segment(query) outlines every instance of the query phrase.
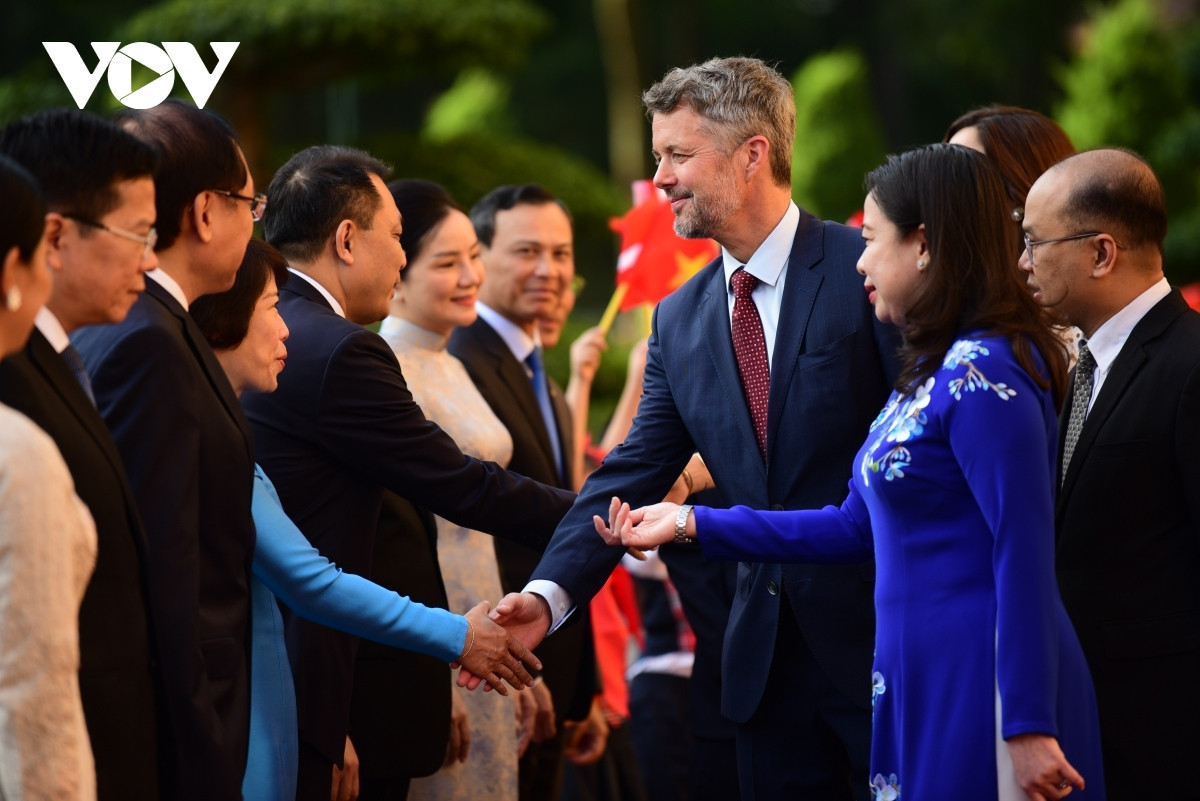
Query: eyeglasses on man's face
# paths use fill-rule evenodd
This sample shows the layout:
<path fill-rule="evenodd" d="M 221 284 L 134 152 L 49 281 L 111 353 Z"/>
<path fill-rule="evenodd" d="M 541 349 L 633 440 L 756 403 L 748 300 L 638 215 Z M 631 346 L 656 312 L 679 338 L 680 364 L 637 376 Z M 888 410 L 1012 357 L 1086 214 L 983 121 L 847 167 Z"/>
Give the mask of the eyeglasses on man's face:
<path fill-rule="evenodd" d="M 217 194 L 225 196 L 229 198 L 249 202 L 252 219 L 256 222 L 261 220 L 266 208 L 268 200 L 266 195 L 262 193 L 257 193 L 252 197 L 247 196 L 225 190 L 212 190 Z"/>
<path fill-rule="evenodd" d="M 1089 232 L 1060 237 L 1041 240 L 1031 240 L 1027 232 L 1023 236 L 1026 255 L 1031 267 L 1035 266 L 1034 261 L 1034 247 L 1041 245 L 1059 242 L 1086 238 L 1100 235 L 1103 232 Z"/>
<path fill-rule="evenodd" d="M 84 216 L 71 213 L 66 213 L 61 216 L 74 220 L 78 223 L 104 231 L 112 235 L 144 245 L 141 258 L 144 261 L 152 256 L 157 239 L 157 231 L 152 226 L 145 236 L 112 226 Z"/>

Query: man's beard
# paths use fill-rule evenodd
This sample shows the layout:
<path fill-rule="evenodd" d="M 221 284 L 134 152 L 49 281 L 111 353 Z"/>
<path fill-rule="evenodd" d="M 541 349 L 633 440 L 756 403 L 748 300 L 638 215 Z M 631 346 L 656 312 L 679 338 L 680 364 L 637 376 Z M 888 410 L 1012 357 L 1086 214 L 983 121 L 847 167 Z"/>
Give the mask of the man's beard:
<path fill-rule="evenodd" d="M 729 219 L 737 211 L 738 199 L 731 179 L 700 200 L 693 194 L 686 210 L 674 218 L 674 230 L 678 236 L 691 239 L 700 238 L 716 238 Z"/>

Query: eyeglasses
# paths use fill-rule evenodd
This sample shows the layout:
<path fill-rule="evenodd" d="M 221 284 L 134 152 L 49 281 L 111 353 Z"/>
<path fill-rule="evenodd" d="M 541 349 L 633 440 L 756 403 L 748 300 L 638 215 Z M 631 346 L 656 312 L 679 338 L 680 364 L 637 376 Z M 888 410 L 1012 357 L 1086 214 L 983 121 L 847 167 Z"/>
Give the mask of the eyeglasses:
<path fill-rule="evenodd" d="M 76 221 L 81 224 L 99 229 L 116 236 L 142 244 L 144 249 L 140 258 L 144 261 L 152 256 L 158 237 L 156 229 L 152 227 L 146 235 L 141 235 L 105 224 L 83 216 L 64 212 L 62 216 Z"/>
<path fill-rule="evenodd" d="M 1034 266 L 1034 247 L 1040 245 L 1085 238 L 1097 236 L 1103 232 L 1089 232 L 1055 238 L 1032 241 L 1027 233 L 1023 235 L 1026 253 L 1028 259 L 1031 267 Z"/>
<path fill-rule="evenodd" d="M 211 190 L 216 193 L 233 199 L 245 201 L 250 203 L 250 209 L 253 220 L 257 222 L 261 220 L 266 208 L 268 200 L 267 196 L 262 193 L 257 193 L 252 197 L 245 196 L 240 194 L 225 190 Z"/>

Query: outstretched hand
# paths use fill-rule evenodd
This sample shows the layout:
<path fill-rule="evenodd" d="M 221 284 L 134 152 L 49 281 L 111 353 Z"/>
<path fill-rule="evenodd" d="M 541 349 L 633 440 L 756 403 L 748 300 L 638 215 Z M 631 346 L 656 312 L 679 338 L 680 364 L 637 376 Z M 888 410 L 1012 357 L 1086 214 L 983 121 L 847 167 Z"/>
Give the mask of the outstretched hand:
<path fill-rule="evenodd" d="M 1007 743 L 1018 783 L 1032 801 L 1056 801 L 1070 795 L 1074 789 L 1084 790 L 1085 784 L 1084 779 L 1066 759 L 1056 739 L 1049 735 L 1030 733 L 1008 738 Z"/>
<path fill-rule="evenodd" d="M 468 634 L 463 654 L 454 664 L 462 667 L 457 684 L 473 690 L 482 682 L 487 682 L 488 688 L 507 696 L 502 680 L 518 691 L 532 684 L 533 680 L 523 662 L 540 670 L 541 664 L 525 644 L 492 619 L 490 604 L 486 599 L 467 612 L 466 617 L 473 632 Z"/>
<path fill-rule="evenodd" d="M 518 658 L 540 669 L 542 665 L 530 651 L 540 643 L 550 626 L 551 618 L 548 604 L 542 597 L 533 593 L 511 593 L 502 599 L 488 615 L 486 607 L 487 602 L 482 602 L 488 626 L 503 633 L 511 654 L 522 653 Z M 465 660 L 461 660 L 462 668 L 455 683 L 473 691 L 482 682 L 487 682 L 487 688 L 501 690 L 490 677 L 485 665 L 479 666 L 479 671 Z M 532 685 L 532 678 L 522 666 L 518 666 L 523 677 L 520 686 L 513 684 L 516 689 Z M 470 612 L 478 610 L 478 606 Z M 468 620 L 472 619 L 468 612 Z"/>
<path fill-rule="evenodd" d="M 675 536 L 675 521 L 679 506 L 672 503 L 660 503 L 633 510 L 614 495 L 609 508 L 609 519 L 607 523 L 598 515 L 593 515 L 593 523 L 598 534 L 610 545 L 621 545 L 642 550 L 651 550 L 662 544 L 673 541 Z"/>

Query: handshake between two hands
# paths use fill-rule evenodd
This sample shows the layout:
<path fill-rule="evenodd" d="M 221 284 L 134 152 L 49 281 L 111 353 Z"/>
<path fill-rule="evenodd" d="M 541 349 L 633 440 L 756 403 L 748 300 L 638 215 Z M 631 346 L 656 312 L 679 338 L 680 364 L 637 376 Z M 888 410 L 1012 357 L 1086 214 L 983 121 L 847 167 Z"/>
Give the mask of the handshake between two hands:
<path fill-rule="evenodd" d="M 531 652 L 545 637 L 553 619 L 547 601 L 535 592 L 509 593 L 492 610 L 488 601 L 482 601 L 465 615 L 470 625 L 463 653 L 451 666 L 461 669 L 456 681 L 457 685 L 474 691 L 483 683 L 486 690 L 495 690 L 503 695 L 509 694 L 504 682 L 516 691 L 532 687 L 534 682 L 525 665 L 539 671 L 543 665 Z M 597 532 L 611 545 L 623 545 L 649 549 L 674 538 L 674 516 L 677 506 L 666 503 L 632 511 L 616 497 L 612 499 L 607 526 L 598 515 L 593 519 Z"/>

